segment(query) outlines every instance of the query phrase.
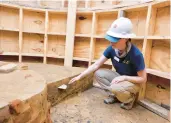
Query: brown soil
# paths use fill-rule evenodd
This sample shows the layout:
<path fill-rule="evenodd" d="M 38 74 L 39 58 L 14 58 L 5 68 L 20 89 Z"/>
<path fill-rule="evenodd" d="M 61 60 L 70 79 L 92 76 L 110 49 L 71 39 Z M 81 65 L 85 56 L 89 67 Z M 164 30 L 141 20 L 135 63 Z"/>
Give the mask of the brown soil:
<path fill-rule="evenodd" d="M 92 88 L 82 93 L 80 93 L 76 96 L 72 98 L 68 99 L 53 107 L 52 106 L 51 112 L 51 116 L 53 123 L 168 123 L 170 122 L 166 120 L 155 114 L 144 108 L 139 105 L 138 105 L 131 110 L 129 111 L 120 108 L 120 104 L 119 103 L 113 104 L 108 105 L 103 103 L 103 99 L 108 97 L 107 93 L 100 89 L 96 88 Z"/>

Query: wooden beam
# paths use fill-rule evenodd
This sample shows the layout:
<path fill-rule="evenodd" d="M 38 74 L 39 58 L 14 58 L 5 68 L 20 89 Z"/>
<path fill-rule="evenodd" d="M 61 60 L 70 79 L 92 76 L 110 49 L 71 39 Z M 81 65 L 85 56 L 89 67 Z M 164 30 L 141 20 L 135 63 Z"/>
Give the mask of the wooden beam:
<path fill-rule="evenodd" d="M 118 18 L 121 17 L 125 17 L 126 15 L 125 11 L 123 10 L 118 10 Z"/>
<path fill-rule="evenodd" d="M 65 6 L 64 8 L 65 2 L 65 0 L 60 1 L 62 2 L 62 7 L 64 10 Z"/>
<path fill-rule="evenodd" d="M 66 43 L 65 56 L 64 66 L 72 67 L 73 59 L 74 42 L 75 29 L 76 17 L 76 13 L 77 1 L 75 0 L 69 0 L 68 12 L 67 23 L 68 27 L 67 25 L 66 39 Z"/>
<path fill-rule="evenodd" d="M 164 72 L 152 69 L 147 68 L 146 71 L 147 73 L 157 76 L 167 79 L 171 79 L 170 73 L 166 72 Z"/>
<path fill-rule="evenodd" d="M 150 18 L 151 18 L 148 25 L 151 27 L 149 28 L 148 29 L 148 35 L 153 35 L 154 33 L 156 20 L 157 10 L 157 8 L 152 8 L 152 5 L 150 5 L 151 7 L 150 6 L 151 10 L 151 13 Z"/>
<path fill-rule="evenodd" d="M 45 15 L 45 28 L 44 41 L 44 58 L 43 63 L 46 64 L 47 62 L 47 46 L 48 48 L 47 44 L 48 45 L 47 41 L 48 43 L 48 37 L 47 33 L 48 33 L 49 19 L 49 15 L 48 10 L 46 10 Z"/>
<path fill-rule="evenodd" d="M 145 28 L 145 38 L 143 43 L 143 47 L 142 51 L 143 53 L 146 66 L 148 69 L 150 59 L 151 51 L 152 44 L 152 40 L 147 40 L 147 37 L 149 29 L 149 24 L 151 16 L 152 6 L 150 5 L 149 4 L 148 8 L 146 21 Z M 146 87 L 146 83 L 141 85 L 139 96 L 139 99 L 144 99 L 145 95 Z"/>
<path fill-rule="evenodd" d="M 21 56 L 22 52 L 22 48 L 23 36 L 23 10 L 24 9 L 20 8 L 19 13 L 19 61 L 21 64 L 22 60 L 22 54 Z"/>
<path fill-rule="evenodd" d="M 97 20 L 95 12 L 93 12 L 92 24 L 91 35 L 90 49 L 89 58 L 89 67 L 91 65 L 94 55 L 94 47 L 95 43 L 94 45 L 94 40 L 93 36 L 95 33 L 95 28 L 96 24 L 95 26 L 96 22 L 96 18 Z"/>
<path fill-rule="evenodd" d="M 90 7 L 89 3 L 90 5 L 90 0 L 85 0 L 85 8 L 87 9 Z"/>
<path fill-rule="evenodd" d="M 164 108 L 163 108 L 160 106 L 148 100 L 144 99 L 144 100 L 139 101 L 139 104 L 144 107 L 158 115 L 168 120 L 171 120 L 169 119 L 170 113 L 170 111 Z"/>

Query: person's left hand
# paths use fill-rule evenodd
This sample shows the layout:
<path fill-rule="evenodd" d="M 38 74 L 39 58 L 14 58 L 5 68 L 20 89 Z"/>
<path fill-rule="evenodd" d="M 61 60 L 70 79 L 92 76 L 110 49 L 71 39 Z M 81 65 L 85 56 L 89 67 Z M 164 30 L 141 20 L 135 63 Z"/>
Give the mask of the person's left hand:
<path fill-rule="evenodd" d="M 0 55 L 4 53 L 2 52 L 4 51 L 0 50 Z"/>
<path fill-rule="evenodd" d="M 110 84 L 110 85 L 119 83 L 125 81 L 126 81 L 126 76 L 117 76 L 119 77 L 115 77 Z"/>

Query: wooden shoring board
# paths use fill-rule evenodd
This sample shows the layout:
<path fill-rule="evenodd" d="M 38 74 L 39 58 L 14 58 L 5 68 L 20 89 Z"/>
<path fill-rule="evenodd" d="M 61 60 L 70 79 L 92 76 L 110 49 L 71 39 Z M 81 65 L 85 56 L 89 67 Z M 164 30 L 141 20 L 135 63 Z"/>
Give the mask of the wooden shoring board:
<path fill-rule="evenodd" d="M 9 29 L 14 30 L 19 29 L 19 8 L 15 9 L 17 8 L 13 8 L 2 6 L 0 4 L 0 18 L 1 16 L 0 23 L 0 28 Z"/>
<path fill-rule="evenodd" d="M 78 13 L 76 17 L 76 28 L 75 33 L 78 34 L 89 34 L 90 35 L 91 34 L 92 24 L 92 13 Z"/>
<path fill-rule="evenodd" d="M 67 19 L 67 13 L 65 12 L 59 13 L 61 12 L 49 12 L 49 20 L 48 33 L 66 33 Z"/>
<path fill-rule="evenodd" d="M 48 35 L 48 40 L 47 51 L 47 55 L 50 55 L 63 56 L 65 55 L 65 43 L 66 37 L 65 36 L 55 35 Z"/>
<path fill-rule="evenodd" d="M 168 120 L 170 120 L 170 117 L 169 119 L 170 115 L 170 111 L 166 110 L 168 109 L 163 108 L 160 106 L 148 100 L 144 99 L 145 100 L 140 100 L 139 103 L 140 105 L 148 109 L 158 115 Z"/>
<path fill-rule="evenodd" d="M 73 60 L 71 59 L 73 59 L 74 45 L 74 37 L 75 31 L 76 15 L 76 0 L 69 0 L 68 14 L 67 21 L 67 25 L 71 25 L 69 26 L 67 26 L 66 42 L 66 47 L 67 47 L 65 51 L 65 57 L 64 66 L 70 66 L 71 68 Z"/>

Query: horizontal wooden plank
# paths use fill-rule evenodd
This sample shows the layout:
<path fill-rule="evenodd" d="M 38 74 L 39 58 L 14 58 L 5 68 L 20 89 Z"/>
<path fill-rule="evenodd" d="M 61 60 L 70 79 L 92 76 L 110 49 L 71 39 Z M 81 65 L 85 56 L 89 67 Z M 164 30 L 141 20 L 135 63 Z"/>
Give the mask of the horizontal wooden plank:
<path fill-rule="evenodd" d="M 163 78 L 170 79 L 170 73 L 166 72 L 164 72 L 152 69 L 148 68 L 146 69 L 147 73 L 158 76 Z"/>
<path fill-rule="evenodd" d="M 160 106 L 146 99 L 142 100 L 140 100 L 139 103 L 140 105 L 155 113 L 160 116 L 168 120 L 169 120 L 169 110 L 165 109 L 166 108 L 163 108 Z"/>

